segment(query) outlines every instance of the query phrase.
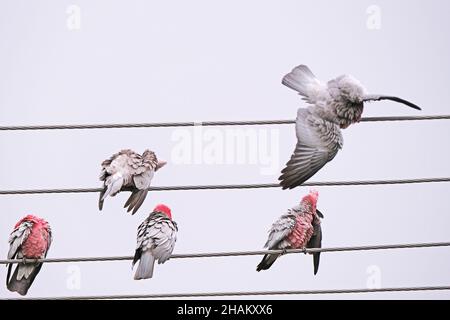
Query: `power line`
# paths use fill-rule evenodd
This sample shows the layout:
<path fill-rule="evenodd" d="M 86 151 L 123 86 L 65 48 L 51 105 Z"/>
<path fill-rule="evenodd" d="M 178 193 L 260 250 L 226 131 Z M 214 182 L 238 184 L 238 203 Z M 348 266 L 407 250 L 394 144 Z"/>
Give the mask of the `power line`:
<path fill-rule="evenodd" d="M 268 250 L 246 251 L 223 252 L 203 253 L 177 254 L 171 256 L 171 259 L 207 258 L 224 257 L 231 257 L 250 256 L 270 254 L 286 254 L 305 253 L 303 254 L 322 252 L 344 252 L 365 251 L 378 250 L 401 249 L 450 247 L 450 242 L 436 242 L 434 243 L 395 244 L 382 245 L 362 246 L 333 247 L 325 248 L 308 248 L 284 250 Z M 64 263 L 67 262 L 94 262 L 117 261 L 126 261 L 133 260 L 133 256 L 114 256 L 112 257 L 92 257 L 70 258 L 51 258 L 35 260 L 36 259 L 27 259 L 26 262 Z M 13 260 L 0 260 L 0 264 L 19 263 L 25 261 L 21 259 Z"/>
<path fill-rule="evenodd" d="M 450 290 L 450 286 L 424 286 L 420 287 L 401 287 L 366 289 L 340 289 L 318 290 L 300 290 L 296 291 L 292 290 L 280 291 L 247 291 L 225 292 L 216 292 L 184 293 L 151 294 L 116 295 L 88 296 L 76 296 L 54 297 L 22 298 L 5 299 L 8 300 L 109 300 L 116 299 L 120 300 L 129 299 L 139 299 L 190 298 L 212 297 L 251 296 L 263 296 L 286 295 L 312 295 L 335 294 L 352 294 L 371 293 L 394 292 L 409 292 L 432 291 L 445 291 Z"/>
<path fill-rule="evenodd" d="M 308 187 L 321 187 L 344 186 L 356 186 L 379 185 L 417 184 L 423 183 L 427 183 L 450 182 L 450 177 L 443 177 L 439 178 L 402 179 L 392 180 L 373 180 L 351 181 L 318 182 L 307 182 L 301 185 L 303 186 Z M 276 183 L 271 183 L 269 184 L 248 184 L 226 185 L 197 185 L 177 186 L 155 187 L 150 187 L 148 191 L 177 191 L 200 190 L 219 190 L 242 189 L 280 188 L 280 185 Z M 75 193 L 97 193 L 102 191 L 102 188 L 69 188 L 67 189 L 46 189 L 0 190 L 0 195 L 15 195 L 38 194 L 52 194 Z"/>
<path fill-rule="evenodd" d="M 0 126 L 0 131 L 13 131 L 36 130 L 52 130 L 85 129 L 111 129 L 134 128 L 145 128 L 168 127 L 186 127 L 202 125 L 203 126 L 239 126 L 262 125 L 276 125 L 291 124 L 295 123 L 295 120 L 257 120 L 255 121 L 216 121 L 194 122 L 172 122 L 150 123 L 109 124 L 96 124 L 74 125 L 40 125 L 18 126 Z M 450 120 L 450 115 L 435 115 L 433 116 L 415 116 L 369 117 L 362 118 L 360 122 L 375 122 L 398 121 L 412 121 L 435 120 Z"/>

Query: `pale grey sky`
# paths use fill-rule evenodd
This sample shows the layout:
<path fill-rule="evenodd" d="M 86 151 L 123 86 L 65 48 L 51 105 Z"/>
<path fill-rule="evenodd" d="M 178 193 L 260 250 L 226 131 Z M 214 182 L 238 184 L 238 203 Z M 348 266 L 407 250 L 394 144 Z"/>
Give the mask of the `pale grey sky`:
<path fill-rule="evenodd" d="M 450 73 L 449 2 L 445 1 L 280 1 L 131 1 L 46 1 L 0 0 L 0 125 L 109 123 L 222 120 L 292 119 L 303 102 L 294 92 L 281 85 L 281 77 L 298 64 L 307 64 L 320 79 L 327 80 L 344 73 L 353 74 L 372 92 L 394 94 L 414 102 L 424 108 L 421 113 L 391 102 L 372 103 L 366 107 L 364 116 L 448 114 Z M 136 228 L 158 202 L 169 205 L 180 229 L 174 253 L 262 249 L 270 224 L 301 198 L 310 188 L 298 188 L 291 191 L 273 189 L 251 190 L 169 192 L 151 193 L 136 216 L 128 216 L 122 208 L 126 194 L 107 200 L 102 214 L 97 211 L 97 194 L 1 196 L 0 209 L 0 253 L 6 258 L 8 236 L 16 222 L 26 214 L 32 213 L 47 219 L 53 228 L 54 240 L 48 257 L 132 255 L 135 247 Z M 278 260 L 269 271 L 257 273 L 255 269 L 261 257 L 173 260 L 156 268 L 154 279 L 140 282 L 133 281 L 130 262 L 46 264 L 30 290 L 28 297 L 77 295 L 304 289 L 365 288 L 373 265 L 378 270 L 382 287 L 449 285 L 449 248 L 323 254 L 318 275 L 313 277 L 312 257 L 300 255 L 285 256 Z M 269 147 L 278 169 L 270 175 L 261 171 L 262 164 L 180 164 L 172 160 L 177 136 L 187 132 L 172 128 L 69 131 L 4 132 L 0 133 L 0 189 L 97 187 L 101 161 L 124 147 L 140 152 L 149 147 L 169 163 L 154 179 L 154 186 L 197 184 L 271 183 L 277 180 L 278 172 L 289 158 L 296 142 L 293 125 L 253 127 L 253 133 L 278 137 Z M 320 188 L 319 207 L 323 213 L 324 246 L 359 245 L 443 241 L 449 241 L 450 211 L 448 183 L 422 185 Z M 314 177 L 313 181 L 443 177 L 450 176 L 449 122 L 444 121 L 358 124 L 344 131 L 345 145 L 337 157 Z M 450 298 L 450 292 L 422 292 L 357 295 L 296 296 L 289 299 L 346 298 L 366 299 L 417 298 Z M 381 9 L 381 30 L 367 29 L 367 8 L 374 3 Z M 66 9 L 73 4 L 81 9 L 80 30 L 68 30 Z M 17 297 L 1 285 L 0 297 Z M 71 285 L 74 274 L 80 276 L 80 289 Z M 223 128 L 208 134 L 224 136 L 231 131 Z M 2 284 L 6 275 L 5 269 L 0 275 Z"/>

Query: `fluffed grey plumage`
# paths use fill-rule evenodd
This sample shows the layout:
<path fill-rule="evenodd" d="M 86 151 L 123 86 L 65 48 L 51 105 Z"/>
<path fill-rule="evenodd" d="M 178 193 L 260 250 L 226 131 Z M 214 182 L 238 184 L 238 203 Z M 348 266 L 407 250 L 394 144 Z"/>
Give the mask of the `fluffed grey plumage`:
<path fill-rule="evenodd" d="M 11 276 L 13 264 L 7 264 L 7 270 L 6 283 L 8 290 L 19 293 L 21 295 L 25 296 L 41 269 L 43 263 L 29 262 L 19 262 Z M 23 247 L 27 241 L 32 231 L 35 222 L 32 220 L 26 220 L 24 219 L 19 223 L 10 235 L 9 240 L 10 248 L 8 252 L 7 259 L 16 259 L 20 260 L 26 258 Z M 33 258 L 38 258 L 42 259 L 46 257 L 52 241 L 52 234 L 50 226 L 46 224 L 44 229 L 37 230 L 35 237 L 28 245 L 27 251 L 40 251 L 33 246 L 45 246 L 42 253 L 38 256 Z M 37 243 L 42 240 L 44 242 Z"/>
<path fill-rule="evenodd" d="M 138 260 L 140 262 L 134 277 L 135 280 L 147 279 L 152 278 L 155 260 L 160 264 L 161 264 L 167 261 L 170 257 L 173 251 L 176 241 L 176 236 L 178 229 L 176 222 L 171 220 L 168 216 L 161 212 L 153 211 L 138 228 L 137 245 L 132 265 L 133 267 Z"/>
<path fill-rule="evenodd" d="M 132 215 L 136 213 L 145 200 L 155 172 L 164 166 L 167 162 L 159 161 L 153 151 L 147 150 L 141 155 L 131 150 L 127 149 L 115 154 L 109 159 L 102 162 L 102 168 L 100 180 L 104 182 L 104 188 L 99 197 L 99 210 L 103 210 L 103 203 L 107 196 L 113 197 L 121 191 L 132 191 L 131 195 L 123 207 L 128 208 L 127 212 L 132 211 Z"/>
<path fill-rule="evenodd" d="M 283 189 L 292 189 L 304 183 L 335 157 L 339 149 L 343 148 L 343 141 L 341 130 L 356 122 L 360 121 L 363 112 L 364 102 L 386 100 L 390 100 L 404 104 L 415 109 L 420 110 L 418 106 L 401 98 L 383 95 L 373 95 L 367 94 L 365 89 L 358 80 L 349 75 L 342 75 L 325 84 L 318 80 L 308 67 L 304 65 L 299 65 L 283 78 L 282 83 L 288 87 L 298 92 L 309 105 L 307 108 L 300 108 L 297 113 L 296 126 L 297 144 L 293 154 L 283 170 L 279 179 Z"/>
<path fill-rule="evenodd" d="M 274 223 L 269 231 L 269 236 L 267 241 L 265 247 L 271 250 L 282 250 L 293 249 L 291 240 L 289 239 L 295 228 L 298 223 L 304 223 L 303 219 L 299 221 L 298 217 L 308 214 L 308 209 L 300 205 L 290 209 L 289 209 L 287 213 L 283 215 Z M 320 218 L 323 218 L 323 214 L 318 210 L 316 210 L 316 214 L 314 214 L 311 222 L 314 230 L 310 238 L 306 243 L 306 248 L 321 248 L 322 238 L 322 234 Z M 258 265 L 257 267 L 257 271 L 266 270 L 270 268 L 280 255 L 281 254 L 266 254 Z M 313 253 L 314 276 L 318 272 L 320 260 L 320 253 Z M 307 232 L 305 229 L 305 235 Z"/>

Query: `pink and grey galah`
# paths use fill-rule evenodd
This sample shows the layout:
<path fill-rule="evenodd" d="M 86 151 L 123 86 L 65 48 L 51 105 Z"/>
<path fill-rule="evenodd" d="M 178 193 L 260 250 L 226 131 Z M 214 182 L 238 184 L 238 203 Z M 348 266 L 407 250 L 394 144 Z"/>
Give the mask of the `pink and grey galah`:
<path fill-rule="evenodd" d="M 136 213 L 145 200 L 155 172 L 167 164 L 165 161 L 159 161 L 153 151 L 147 150 L 141 155 L 131 150 L 127 149 L 114 154 L 110 159 L 106 160 L 102 163 L 102 168 L 100 180 L 104 182 L 104 190 L 100 193 L 99 204 L 99 210 L 103 210 L 103 203 L 107 196 L 113 197 L 121 191 L 132 191 L 131 195 L 123 207 L 128 208 L 127 212 L 132 211 L 132 215 Z"/>
<path fill-rule="evenodd" d="M 318 191 L 312 191 L 302 199 L 299 205 L 289 209 L 287 213 L 283 215 L 274 223 L 269 231 L 269 235 L 265 247 L 271 250 L 281 250 L 311 248 L 321 248 L 322 236 L 321 222 L 319 218 L 323 218 L 322 213 L 317 209 Z M 280 254 L 266 254 L 257 267 L 257 271 L 266 270 L 270 268 Z M 318 273 L 320 258 L 320 252 L 313 253 L 314 274 Z"/>
<path fill-rule="evenodd" d="M 392 96 L 368 94 L 366 90 L 358 80 L 349 75 L 343 75 L 331 80 L 327 84 L 320 82 L 306 65 L 299 65 L 283 78 L 282 83 L 286 86 L 298 92 L 309 105 L 307 108 L 299 108 L 297 113 L 296 126 L 297 143 L 293 154 L 283 170 L 279 179 L 283 189 L 292 189 L 304 183 L 335 157 L 339 149 L 343 148 L 343 138 L 340 130 L 360 121 L 362 115 L 365 102 L 385 100 L 389 100 L 401 103 L 418 110 L 422 110 L 416 105 L 403 99 Z"/>
<path fill-rule="evenodd" d="M 153 274 L 155 260 L 157 260 L 159 264 L 165 263 L 171 256 L 176 242 L 178 227 L 176 222 L 172 220 L 171 209 L 165 205 L 159 204 L 153 211 L 143 222 L 138 228 L 137 241 L 137 245 L 132 265 L 133 269 L 137 261 L 140 261 L 134 277 L 135 280 L 147 279 L 152 278 Z"/>
<path fill-rule="evenodd" d="M 41 262 L 27 262 L 26 259 L 42 259 L 46 257 L 52 241 L 52 234 L 50 226 L 44 219 L 31 215 L 27 215 L 16 224 L 13 231 L 10 235 L 9 241 L 10 247 L 7 258 L 10 259 L 25 259 L 24 262 L 18 263 L 11 277 L 12 264 L 7 265 L 8 268 L 6 281 L 7 287 L 10 291 L 19 293 L 21 295 L 26 295 L 29 289 L 34 281 L 42 266 Z"/>

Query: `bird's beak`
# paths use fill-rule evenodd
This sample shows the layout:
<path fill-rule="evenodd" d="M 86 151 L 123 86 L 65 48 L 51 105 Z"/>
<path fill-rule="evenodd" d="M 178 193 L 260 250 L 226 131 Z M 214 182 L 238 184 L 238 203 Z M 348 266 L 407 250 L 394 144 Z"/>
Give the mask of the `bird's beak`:
<path fill-rule="evenodd" d="M 363 98 L 363 100 L 364 102 L 369 101 L 374 101 L 389 100 L 397 102 L 408 106 L 412 108 L 417 110 L 421 110 L 422 109 L 418 106 L 408 101 L 398 97 L 393 96 L 381 95 L 368 95 Z"/>

